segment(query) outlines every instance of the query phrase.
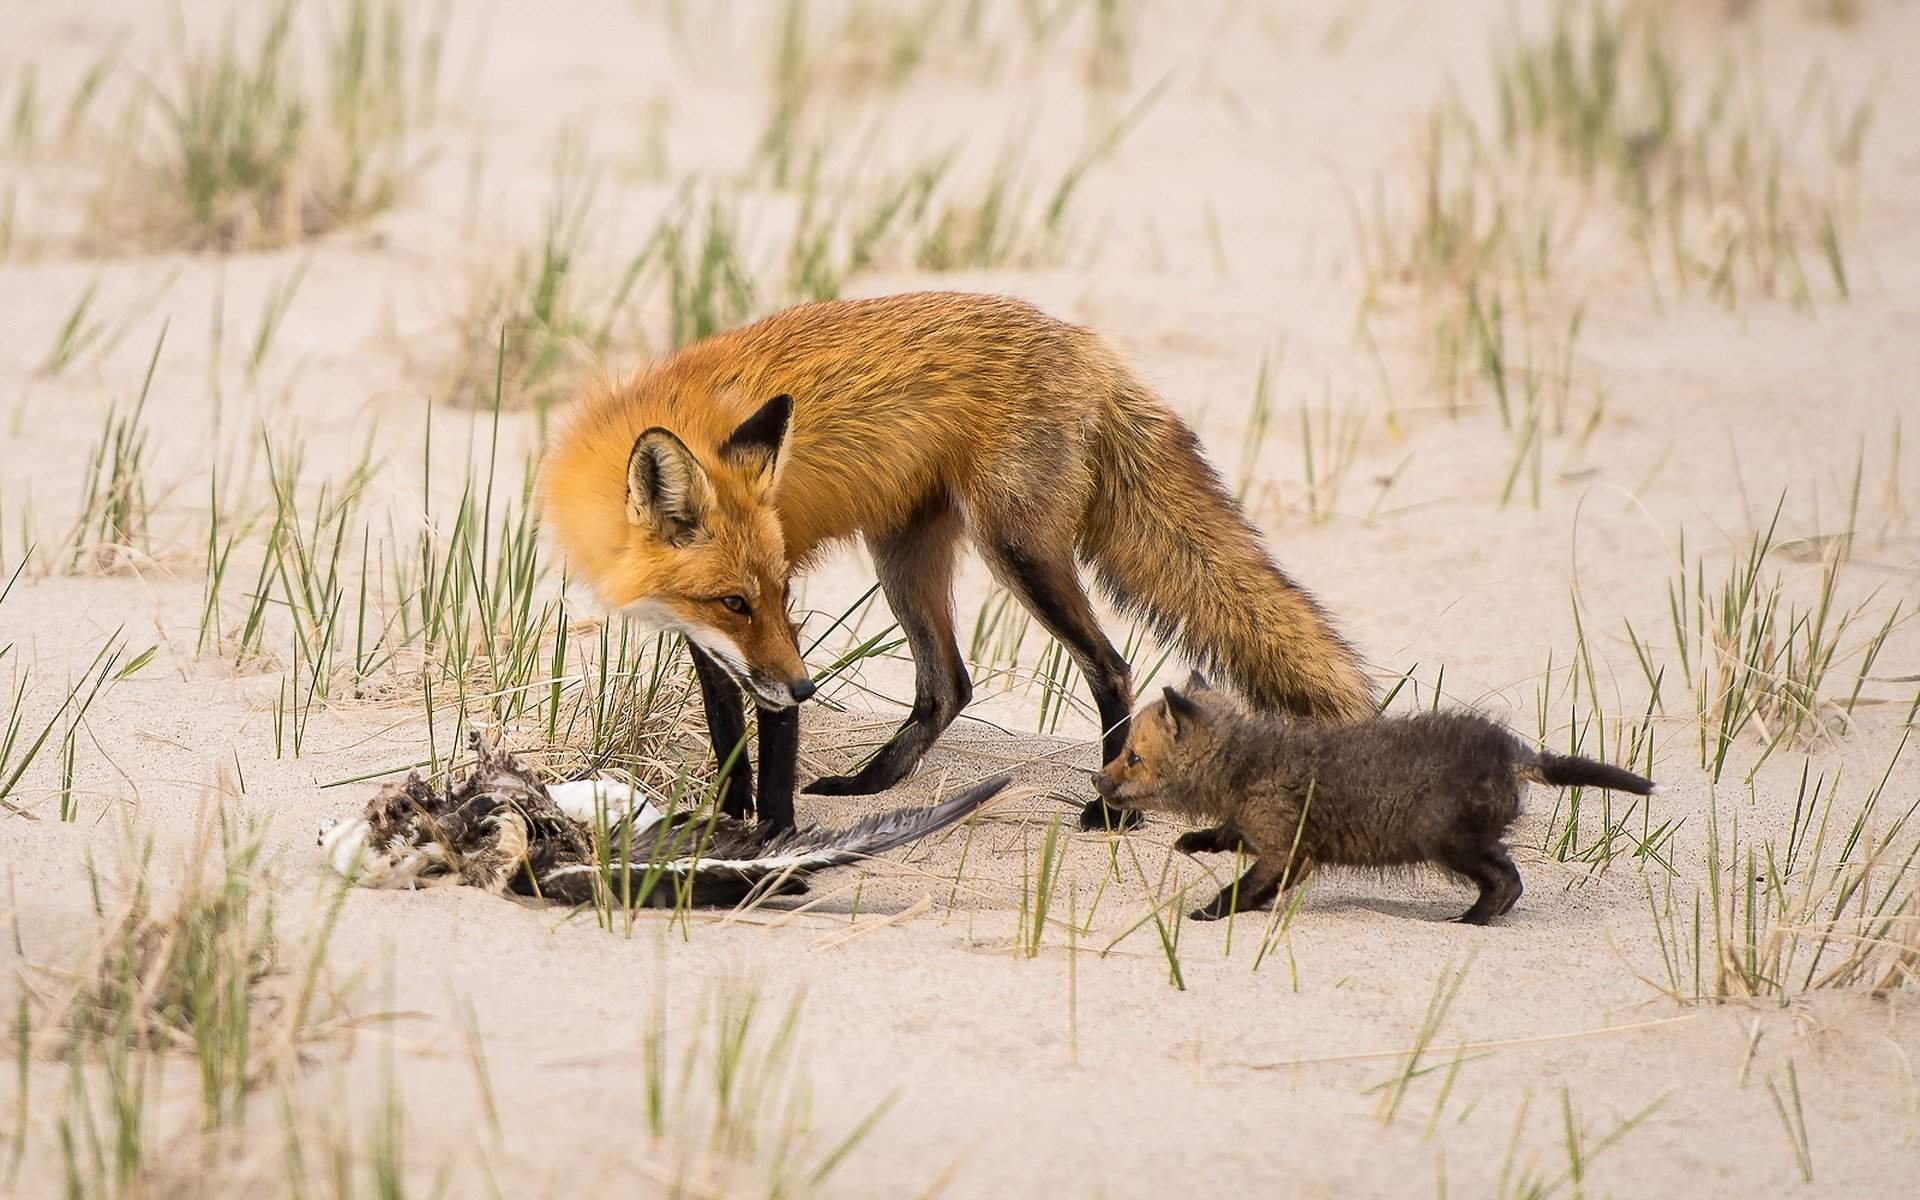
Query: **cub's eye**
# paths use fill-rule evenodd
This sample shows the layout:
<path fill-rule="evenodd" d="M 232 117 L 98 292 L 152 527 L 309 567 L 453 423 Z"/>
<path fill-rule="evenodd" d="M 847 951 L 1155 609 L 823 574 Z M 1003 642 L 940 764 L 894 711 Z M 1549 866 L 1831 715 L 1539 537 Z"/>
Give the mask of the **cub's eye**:
<path fill-rule="evenodd" d="M 747 615 L 751 612 L 747 601 L 739 595 L 728 595 L 720 598 L 720 603 L 731 612 L 742 615 Z"/>
<path fill-rule="evenodd" d="M 1129 766 L 1139 766 L 1142 760 L 1139 755 L 1129 750 L 1126 757 L 1126 764 Z"/>

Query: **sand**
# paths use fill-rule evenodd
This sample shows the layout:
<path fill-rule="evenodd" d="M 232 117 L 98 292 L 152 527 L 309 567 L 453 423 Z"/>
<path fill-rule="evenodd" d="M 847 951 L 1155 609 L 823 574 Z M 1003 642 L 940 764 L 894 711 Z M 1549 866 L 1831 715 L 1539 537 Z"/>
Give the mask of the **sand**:
<path fill-rule="evenodd" d="M 1143 5 L 1117 87 L 1089 87 L 1086 11 L 1036 51 L 1014 6 L 994 6 L 980 42 L 937 51 L 897 88 L 822 83 L 813 119 L 849 140 L 886 112 L 868 158 L 900 167 L 951 141 L 978 172 L 1012 139 L 1055 172 L 1162 78 L 1166 89 L 1076 193 L 1065 247 L 1042 262 L 938 273 L 891 259 L 846 281 L 850 296 L 929 287 L 1008 292 L 1108 334 L 1237 479 L 1260 363 L 1271 366 L 1272 425 L 1248 460 L 1249 511 L 1281 562 L 1332 611 L 1386 686 L 1411 670 L 1397 705 L 1442 702 L 1483 707 L 1527 734 L 1569 740 L 1568 670 L 1585 634 L 1610 753 L 1650 698 L 1628 626 L 1663 656 L 1651 823 L 1677 822 L 1657 861 L 1563 862 L 1546 853 L 1559 796 L 1537 787 L 1512 839 L 1528 891 L 1511 918 L 1484 930 L 1449 924 L 1467 890 L 1437 875 L 1318 878 L 1280 935 L 1264 914 L 1178 928 L 1178 986 L 1147 902 L 1228 869 L 1172 856 L 1166 820 L 1119 840 L 1068 832 L 1049 924 L 1029 958 L 1017 931 L 1048 828 L 1090 796 L 1086 699 L 1042 737 L 1040 688 L 994 680 L 914 779 L 886 799 L 802 800 L 802 818 L 837 822 L 1011 765 L 1023 789 L 982 821 L 883 863 L 821 880 L 813 900 L 601 930 L 593 918 L 453 888 L 346 896 L 323 975 L 354 1021 L 307 1046 L 211 1163 L 198 1159 L 192 1065 L 176 1054 L 149 1106 L 147 1195 L 287 1189 L 280 1102 L 334 1117 L 362 1188 L 389 1077 L 400 1090 L 409 1188 L 471 1194 L 763 1192 L 780 1120 L 768 1081 L 759 1149 L 730 1164 L 695 1113 L 654 1137 L 645 1118 L 650 1030 L 710 1095 L 713 1005 L 758 994 L 760 1037 L 803 995 L 790 1085 L 804 1088 L 809 1164 L 885 1109 L 819 1190 L 830 1195 L 1495 1194 L 1909 1195 L 1920 1182 L 1920 1016 L 1914 987 L 1803 989 L 1781 997 L 1694 1004 L 1690 963 L 1673 975 L 1649 905 L 1670 894 L 1687 940 L 1711 841 L 1787 845 L 1803 771 L 1834 781 L 1833 837 L 1886 781 L 1867 828 L 1885 834 L 1917 800 L 1910 715 L 1920 635 L 1897 618 L 1851 716 L 1774 748 L 1749 728 L 1713 786 L 1670 630 L 1679 536 L 1717 587 L 1782 504 L 1769 573 L 1803 611 L 1817 601 L 1821 539 L 1854 535 L 1837 596 L 1861 614 L 1824 689 L 1844 702 L 1880 623 L 1913 610 L 1920 544 L 1909 449 L 1920 350 L 1920 85 L 1899 54 L 1920 40 L 1920 10 L 1889 1 L 1836 24 L 1801 4 L 1675 6 L 1669 50 L 1702 79 L 1725 46 L 1755 65 L 1769 113 L 1784 125 L 1816 68 L 1849 103 L 1871 86 L 1876 114 L 1845 209 L 1850 298 L 1816 276 L 1809 311 L 1777 296 L 1652 289 L 1605 195 L 1567 201 L 1544 331 L 1581 312 L 1567 427 L 1544 436 L 1537 504 L 1526 479 L 1501 503 L 1516 445 L 1482 390 L 1448 411 L 1417 289 L 1384 277 L 1369 317 L 1357 210 L 1410 208 L 1428 109 L 1449 90 L 1491 124 L 1490 57 L 1510 17 L 1483 4 Z M 244 463 L 258 427 L 305 454 L 307 487 L 343 477 L 369 446 L 368 520 L 411 531 L 487 446 L 489 419 L 444 403 L 472 281 L 536 242 L 563 130 L 599 164 L 592 251 L 611 273 L 690 177 L 743 188 L 756 255 L 773 256 L 798 202 L 762 179 L 738 182 L 771 102 L 765 66 L 780 29 L 771 6 L 455 4 L 439 110 L 409 141 L 420 167 L 390 210 L 301 246 L 229 255 L 90 243 L 86 203 L 111 165 L 109 99 L 81 137 L 0 158 L 15 231 L 0 264 L 0 554 L 9 573 L 30 541 L 54 546 L 72 525 L 107 406 L 137 392 L 161 321 L 169 323 L 147 406 L 151 544 L 130 566 L 74 571 L 38 555 L 0 611 L 1 670 L 34 672 L 24 723 L 36 730 L 113 631 L 154 657 L 89 710 L 74 761 L 78 820 L 60 822 L 57 755 L 34 764 L 0 818 L 8 892 L 0 1002 L 35 1013 L 99 937 L 89 863 L 111 897 L 143 844 L 163 895 L 227 771 L 233 810 L 268 822 L 269 889 L 287 946 L 318 922 L 329 890 L 312 831 L 374 785 L 324 786 L 421 758 L 428 731 L 417 693 L 332 701 L 315 709 L 299 756 L 276 757 L 273 709 L 287 663 L 197 656 L 209 462 Z M 171 64 L 165 7 L 78 1 L 0 11 L 0 89 L 27 69 L 57 98 L 120 38 L 126 91 Z M 911 666 L 875 660 L 806 711 L 804 773 L 838 769 L 905 709 Z M 0 1086 L 8 1133 L 25 1116 L 24 1154 L 0 1189 L 53 1195 L 68 1069 L 44 1037 Z M 96 314 L 138 313 L 124 338 L 51 374 L 45 358 L 82 293 L 97 285 Z M 871 566 L 849 549 L 805 581 L 816 630 L 872 584 Z M 257 379 L 245 367 L 263 298 L 303 262 L 307 274 Z M 1340 485 L 1310 496 L 1302 441 L 1355 431 Z M 509 412 L 498 451 L 515 481 L 539 423 Z M 1820 99 L 1794 145 L 1809 157 L 1840 107 Z M 957 599 L 968 625 L 989 583 L 970 560 Z M 420 465 L 430 400 L 438 494 L 423 498 Z M 1904 828 L 1869 890 L 1876 900 L 1914 840 Z M 1406 1053 L 1452 988 L 1409 1082 Z M 190 27 L 212 37 L 221 8 L 190 4 Z"/>

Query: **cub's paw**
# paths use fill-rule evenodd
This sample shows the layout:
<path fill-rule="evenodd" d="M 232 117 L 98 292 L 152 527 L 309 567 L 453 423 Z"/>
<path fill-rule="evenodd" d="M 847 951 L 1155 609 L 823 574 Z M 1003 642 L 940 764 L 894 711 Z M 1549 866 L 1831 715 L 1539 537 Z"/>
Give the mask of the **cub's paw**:
<path fill-rule="evenodd" d="M 1190 831 L 1181 835 L 1174 843 L 1174 850 L 1190 856 L 1206 853 L 1226 853 L 1239 849 L 1243 843 L 1240 838 L 1228 832 L 1215 828 Z"/>

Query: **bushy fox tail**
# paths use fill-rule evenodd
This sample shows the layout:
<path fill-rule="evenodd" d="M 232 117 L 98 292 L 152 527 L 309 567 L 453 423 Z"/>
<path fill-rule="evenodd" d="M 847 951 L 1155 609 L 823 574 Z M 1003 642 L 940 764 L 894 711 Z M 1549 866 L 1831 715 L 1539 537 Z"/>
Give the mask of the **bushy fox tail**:
<path fill-rule="evenodd" d="M 1644 795 L 1652 794 L 1656 786 L 1650 779 L 1616 766 L 1577 756 L 1567 756 L 1545 751 L 1535 751 L 1523 746 L 1527 757 L 1522 758 L 1518 773 L 1525 778 L 1559 787 L 1575 786 L 1595 787 Z"/>
<path fill-rule="evenodd" d="M 1100 448 L 1099 477 L 1080 550 L 1120 609 L 1149 620 L 1159 638 L 1180 645 L 1202 670 L 1222 673 L 1256 708 L 1324 721 L 1359 721 L 1377 713 L 1376 696 L 1354 650 L 1337 633 L 1316 600 L 1270 561 L 1253 529 L 1198 448 L 1194 435 L 1154 398 L 1130 383 L 1119 387 Z"/>

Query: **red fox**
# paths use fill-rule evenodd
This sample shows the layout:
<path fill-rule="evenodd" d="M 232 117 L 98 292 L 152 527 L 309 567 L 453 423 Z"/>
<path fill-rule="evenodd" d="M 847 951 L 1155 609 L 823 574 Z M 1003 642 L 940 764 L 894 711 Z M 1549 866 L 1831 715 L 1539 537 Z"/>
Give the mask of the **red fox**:
<path fill-rule="evenodd" d="M 1068 652 L 1088 681 L 1102 720 L 1105 759 L 1124 746 L 1131 701 L 1129 667 L 1100 630 L 1076 565 L 1084 560 L 1122 610 L 1145 618 L 1200 665 L 1224 674 L 1257 708 L 1327 721 L 1361 720 L 1376 711 L 1371 680 L 1314 599 L 1276 568 L 1184 425 L 1097 335 L 1010 298 L 950 292 L 806 304 L 688 346 L 619 385 L 598 387 L 554 441 L 541 467 L 544 524 L 605 603 L 683 633 L 689 642 L 717 756 L 725 763 L 746 733 L 740 688 L 760 707 L 760 821 L 790 827 L 799 730 L 795 705 L 813 693 L 787 609 L 789 580 L 835 541 L 862 536 L 917 666 L 912 712 L 880 751 L 854 774 L 815 779 L 806 791 L 827 794 L 879 793 L 904 778 L 971 699 L 971 685 L 954 633 L 951 586 L 962 537 Z M 752 777 L 741 762 L 729 773 L 722 807 L 736 817 L 753 805 Z M 1118 821 L 1098 799 L 1081 816 L 1088 829 Z"/>

